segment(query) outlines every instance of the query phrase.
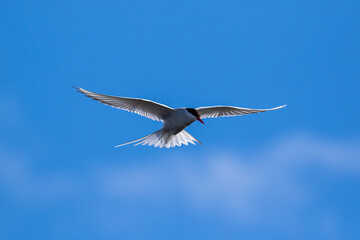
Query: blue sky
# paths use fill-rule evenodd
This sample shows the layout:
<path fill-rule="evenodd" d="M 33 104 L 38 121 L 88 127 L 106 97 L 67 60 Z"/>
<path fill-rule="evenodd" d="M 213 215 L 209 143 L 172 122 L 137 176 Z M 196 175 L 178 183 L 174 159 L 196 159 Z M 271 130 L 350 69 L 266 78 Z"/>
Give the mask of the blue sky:
<path fill-rule="evenodd" d="M 0 1 L 0 108 L 0 239 L 279 239 L 358 239 L 360 235 L 360 113 L 359 109 L 360 3 L 356 1 L 64 1 Z M 205 145 L 166 149 L 127 146 L 118 149 L 112 146 L 142 137 L 161 128 L 161 124 L 133 114 L 111 108 L 82 96 L 71 87 L 76 86 L 104 94 L 146 98 L 174 107 L 194 107 L 222 104 L 253 108 L 267 108 L 288 104 L 285 109 L 235 118 L 205 119 L 205 125 L 196 122 L 186 130 Z"/>

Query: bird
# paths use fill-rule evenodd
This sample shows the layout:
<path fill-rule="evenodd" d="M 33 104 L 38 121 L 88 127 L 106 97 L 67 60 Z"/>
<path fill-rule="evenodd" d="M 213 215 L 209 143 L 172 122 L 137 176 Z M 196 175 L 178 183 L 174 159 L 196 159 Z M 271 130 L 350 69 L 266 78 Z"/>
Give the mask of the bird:
<path fill-rule="evenodd" d="M 115 146 L 116 147 L 124 146 L 129 144 L 140 145 L 147 145 L 161 148 L 165 147 L 167 148 L 184 145 L 188 145 L 190 143 L 196 146 L 196 142 L 202 145 L 202 143 L 187 132 L 184 129 L 194 122 L 198 121 L 205 125 L 202 119 L 209 118 L 239 116 L 247 114 L 276 110 L 285 107 L 286 105 L 279 106 L 274 108 L 266 109 L 257 109 L 243 108 L 231 106 L 212 106 L 193 108 L 172 108 L 165 105 L 148 100 L 139 98 L 121 97 L 101 94 L 89 91 L 82 88 L 73 87 L 79 92 L 86 96 L 112 107 L 132 112 L 153 120 L 163 122 L 163 127 L 159 130 L 139 139 Z"/>

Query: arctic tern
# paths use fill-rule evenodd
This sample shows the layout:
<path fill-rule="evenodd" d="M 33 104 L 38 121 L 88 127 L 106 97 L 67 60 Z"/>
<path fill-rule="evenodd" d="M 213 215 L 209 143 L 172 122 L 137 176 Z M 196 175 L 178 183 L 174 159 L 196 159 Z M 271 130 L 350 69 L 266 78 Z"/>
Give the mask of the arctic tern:
<path fill-rule="evenodd" d="M 73 87 L 86 96 L 105 104 L 113 107 L 135 113 L 153 120 L 163 122 L 163 127 L 159 130 L 151 134 L 139 139 L 130 142 L 115 146 L 118 147 L 134 143 L 134 146 L 142 144 L 161 148 L 165 147 L 168 148 L 190 143 L 195 145 L 195 142 L 202 143 L 187 132 L 184 129 L 196 120 L 204 124 L 202 119 L 207 118 L 227 117 L 262 112 L 279 109 L 285 107 L 285 105 L 269 109 L 253 109 L 228 106 L 215 106 L 192 108 L 171 108 L 165 105 L 154 102 L 146 99 L 123 97 L 110 96 L 91 92 L 81 88 Z"/>

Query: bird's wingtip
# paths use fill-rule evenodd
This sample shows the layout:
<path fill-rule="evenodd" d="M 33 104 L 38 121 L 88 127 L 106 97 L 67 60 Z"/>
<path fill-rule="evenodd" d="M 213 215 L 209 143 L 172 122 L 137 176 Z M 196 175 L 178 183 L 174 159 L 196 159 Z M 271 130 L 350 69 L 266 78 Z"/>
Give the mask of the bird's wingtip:
<path fill-rule="evenodd" d="M 280 109 L 286 107 L 288 105 L 286 104 L 279 106 L 273 109 L 274 110 Z"/>
<path fill-rule="evenodd" d="M 82 89 L 76 86 L 72 86 L 73 88 L 79 92 L 83 91 L 82 90 Z"/>

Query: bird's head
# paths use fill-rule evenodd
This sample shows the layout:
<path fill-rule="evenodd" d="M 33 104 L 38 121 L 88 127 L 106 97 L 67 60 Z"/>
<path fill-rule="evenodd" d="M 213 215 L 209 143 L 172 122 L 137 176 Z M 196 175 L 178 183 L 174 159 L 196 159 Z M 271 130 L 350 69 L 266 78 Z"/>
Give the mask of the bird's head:
<path fill-rule="evenodd" d="M 196 120 L 200 121 L 203 125 L 204 123 L 200 117 L 200 116 L 196 109 L 192 108 L 186 108 L 187 111 L 196 118 Z"/>

